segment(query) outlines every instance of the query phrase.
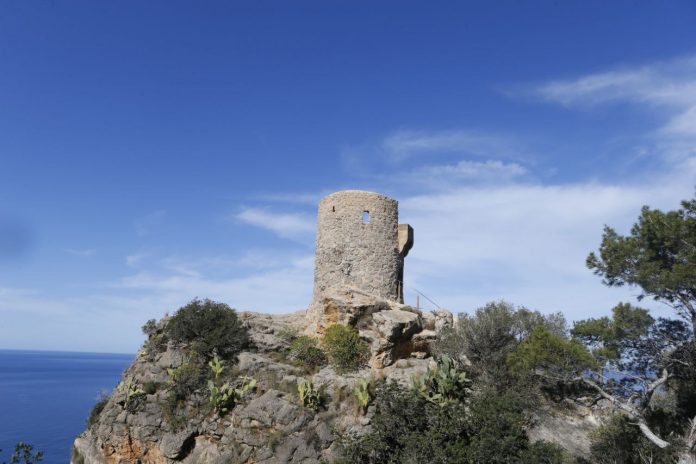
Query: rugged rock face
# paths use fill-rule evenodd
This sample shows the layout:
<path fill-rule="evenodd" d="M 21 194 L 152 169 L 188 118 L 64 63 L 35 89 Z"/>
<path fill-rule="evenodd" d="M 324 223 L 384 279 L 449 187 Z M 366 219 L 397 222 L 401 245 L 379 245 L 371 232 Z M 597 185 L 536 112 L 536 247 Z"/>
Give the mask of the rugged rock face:
<path fill-rule="evenodd" d="M 124 373 L 120 387 L 114 390 L 97 420 L 75 440 L 72 463 L 101 464 L 134 463 L 150 464 L 175 463 L 318 463 L 323 459 L 330 462 L 336 454 L 336 438 L 348 432 L 358 432 L 369 425 L 372 412 L 369 408 L 365 416 L 359 412 L 351 393 L 360 379 L 392 378 L 407 385 L 413 376 L 425 372 L 431 360 L 413 358 L 400 346 L 424 326 L 422 314 L 391 308 L 385 303 L 357 310 L 364 325 L 359 331 L 371 344 L 377 365 L 390 365 L 387 369 L 366 368 L 353 374 L 338 375 L 331 367 L 325 367 L 309 377 L 317 388 L 321 388 L 329 402 L 323 412 L 315 412 L 302 406 L 297 397 L 297 381 L 308 376 L 306 372 L 282 356 L 289 346 L 284 334 L 304 328 L 305 320 L 304 312 L 280 316 L 255 313 L 240 313 L 239 318 L 247 327 L 255 348 L 241 353 L 235 366 L 235 375 L 254 377 L 258 382 L 255 394 L 238 404 L 222 418 L 207 407 L 207 391 L 194 397 L 179 409 L 186 418 L 184 423 L 172 424 L 163 407 L 167 400 L 166 386 L 170 378 L 167 369 L 174 369 L 186 362 L 185 354 L 172 346 L 153 357 L 142 351 Z M 129 398 L 129 386 L 158 386 Z M 405 359 L 397 360 L 398 354 L 403 354 Z"/>
<path fill-rule="evenodd" d="M 334 300 L 330 303 L 343 308 L 344 318 L 336 321 L 350 323 L 358 328 L 362 338 L 370 342 L 373 355 L 370 366 L 354 373 L 338 375 L 331 367 L 325 367 L 311 374 L 285 357 L 288 348 L 287 333 L 302 331 L 305 323 L 304 312 L 281 316 L 253 313 L 240 313 L 239 318 L 244 322 L 255 345 L 253 351 L 241 352 L 233 368 L 235 376 L 250 376 L 257 380 L 255 392 L 237 403 L 227 414 L 220 416 L 208 405 L 208 391 L 204 388 L 174 410 L 167 411 L 169 372 L 187 362 L 186 354 L 170 344 L 155 355 L 142 351 L 124 373 L 120 387 L 114 390 L 96 420 L 75 440 L 71 464 L 173 464 L 312 463 L 331 462 L 337 457 L 339 437 L 368 430 L 374 411 L 372 405 L 364 413 L 358 406 L 352 392 L 361 379 L 378 380 L 393 379 L 404 385 L 410 385 L 414 376 L 423 375 L 433 362 L 429 350 L 438 330 L 452 322 L 452 314 L 446 311 L 425 313 L 383 302 L 347 309 L 344 302 Z M 548 413 L 529 434 L 538 439 L 553 439 L 560 426 L 568 429 L 563 446 L 581 454 L 586 451 L 587 431 L 592 428 L 591 419 L 560 416 Z M 298 397 L 297 381 L 308 377 L 327 400 L 320 413 L 304 407 Z"/>
<path fill-rule="evenodd" d="M 397 359 L 410 357 L 425 358 L 430 354 L 432 345 L 435 340 L 437 331 L 453 323 L 453 314 L 446 310 L 438 310 L 434 312 L 423 312 L 415 310 L 409 306 L 392 301 L 377 300 L 357 291 L 347 291 L 343 295 L 324 299 L 319 304 L 323 305 L 314 315 L 315 321 L 304 331 L 311 335 L 321 335 L 328 326 L 336 323 L 354 326 L 359 330 L 360 336 L 370 344 L 372 354 L 369 366 L 380 369 L 393 364 Z"/>

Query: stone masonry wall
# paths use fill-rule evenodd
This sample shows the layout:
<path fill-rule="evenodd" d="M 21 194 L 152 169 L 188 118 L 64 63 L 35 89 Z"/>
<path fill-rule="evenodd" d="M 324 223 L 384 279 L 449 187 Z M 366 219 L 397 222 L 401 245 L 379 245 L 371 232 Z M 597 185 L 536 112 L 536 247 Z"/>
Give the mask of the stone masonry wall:
<path fill-rule="evenodd" d="M 350 287 L 355 288 L 378 298 L 395 301 L 399 299 L 399 277 L 402 261 L 399 255 L 397 239 L 398 227 L 398 202 L 386 196 L 371 192 L 352 190 L 335 192 L 321 200 L 319 207 L 316 246 L 314 288 L 314 302 L 328 296 L 335 296 L 335 292 Z"/>
<path fill-rule="evenodd" d="M 322 333 L 325 326 L 342 320 L 341 313 L 328 303 L 331 299 L 356 303 L 358 299 L 400 301 L 401 296 L 399 278 L 402 273 L 403 260 L 398 251 L 398 202 L 386 196 L 371 192 L 354 190 L 346 190 L 331 194 L 320 201 L 318 212 L 313 299 L 307 311 L 308 333 Z"/>

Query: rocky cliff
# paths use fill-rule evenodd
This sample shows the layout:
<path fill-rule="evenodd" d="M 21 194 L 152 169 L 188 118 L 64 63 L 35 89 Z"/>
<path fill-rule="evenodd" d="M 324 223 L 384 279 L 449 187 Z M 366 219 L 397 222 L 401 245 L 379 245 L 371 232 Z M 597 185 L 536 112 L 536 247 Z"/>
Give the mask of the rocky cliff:
<path fill-rule="evenodd" d="M 357 305 L 335 300 L 326 300 L 324 313 L 331 323 L 346 323 L 359 329 L 361 338 L 370 343 L 371 357 L 368 365 L 354 372 L 339 374 L 330 366 L 310 366 L 296 362 L 289 354 L 291 340 L 307 328 L 304 312 L 281 316 L 244 312 L 238 316 L 250 336 L 251 344 L 236 356 L 236 363 L 227 363 L 225 374 L 233 386 L 253 385 L 225 411 L 215 410 L 210 403 L 210 390 L 203 384 L 194 384 L 184 401 L 172 399 L 174 390 L 199 375 L 213 377 L 208 366 L 193 366 L 186 350 L 172 342 L 164 343 L 158 338 L 166 319 L 151 328 L 150 338 L 123 376 L 120 384 L 92 415 L 88 429 L 75 440 L 71 464 L 162 463 L 309 463 L 332 462 L 338 457 L 340 437 L 369 430 L 374 407 L 362 408 L 353 393 L 363 378 L 375 383 L 389 378 L 408 386 L 415 376 L 422 376 L 432 362 L 430 348 L 440 328 L 452 323 L 451 313 L 444 311 L 426 313 L 385 302 Z M 575 453 L 585 453 L 588 422 L 585 418 L 553 415 L 548 425 L 538 428 L 539 437 L 554 439 L 552 428 L 560 425 L 577 431 L 571 447 Z M 298 383 L 307 379 L 321 396 L 322 408 L 311 408 L 299 398 Z"/>
<path fill-rule="evenodd" d="M 173 375 L 187 360 L 185 351 L 171 343 L 156 351 L 146 345 L 123 375 L 121 382 L 93 417 L 89 428 L 75 440 L 71 463 L 238 463 L 330 462 L 336 455 L 336 439 L 347 432 L 357 432 L 369 425 L 372 410 L 360 411 L 352 392 L 361 379 L 378 380 L 389 378 L 408 384 L 414 375 L 422 374 L 428 367 L 428 341 L 434 338 L 436 321 L 451 320 L 451 313 L 434 314 L 393 308 L 386 302 L 352 309 L 353 319 L 346 320 L 345 304 L 336 300 L 326 303 L 342 309 L 336 322 L 349 322 L 359 325 L 362 337 L 370 342 L 373 354 L 370 362 L 378 368 L 365 367 L 353 373 L 338 375 L 330 365 L 318 369 L 297 363 L 287 357 L 292 334 L 300 333 L 306 326 L 304 312 L 281 316 L 246 312 L 238 314 L 252 340 L 252 346 L 238 355 L 231 374 L 236 378 L 254 378 L 255 388 L 224 415 L 209 407 L 209 391 L 205 388 L 198 389 L 183 403 L 168 406 Z M 323 396 L 324 404 L 320 412 L 304 407 L 298 397 L 298 381 L 307 378 Z"/>

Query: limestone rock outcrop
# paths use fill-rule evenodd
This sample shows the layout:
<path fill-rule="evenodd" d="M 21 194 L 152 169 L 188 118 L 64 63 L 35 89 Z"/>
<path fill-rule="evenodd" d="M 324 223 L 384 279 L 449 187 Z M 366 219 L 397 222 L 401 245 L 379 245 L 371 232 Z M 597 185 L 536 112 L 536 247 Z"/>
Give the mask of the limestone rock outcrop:
<path fill-rule="evenodd" d="M 413 375 L 424 373 L 430 361 L 426 359 L 402 360 L 381 371 L 367 367 L 355 373 L 339 375 L 328 365 L 309 377 L 330 401 L 323 413 L 316 413 L 298 404 L 297 381 L 308 374 L 280 356 L 288 348 L 287 333 L 300 331 L 305 321 L 303 312 L 286 315 L 272 315 L 244 312 L 238 316 L 248 328 L 254 347 L 239 354 L 234 368 L 237 375 L 254 377 L 258 381 L 256 394 L 238 404 L 227 414 L 220 417 L 204 407 L 207 402 L 207 390 L 195 395 L 179 409 L 186 415 L 186 422 L 173 427 L 162 406 L 168 401 L 166 386 L 170 379 L 167 370 L 181 366 L 187 356 L 171 344 L 153 358 L 142 351 L 124 373 L 121 385 L 157 385 L 156 391 L 142 395 L 139 406 L 131 410 L 125 407 L 128 392 L 122 388 L 114 389 L 98 419 L 74 441 L 72 464 L 116 464 L 120 463 L 167 464 L 320 463 L 322 459 L 330 461 L 335 457 L 337 436 L 350 431 L 359 431 L 369 426 L 372 411 L 363 416 L 356 413 L 354 404 L 348 400 L 360 379 L 392 378 L 408 386 Z M 385 342 L 414 327 L 417 314 L 398 310 L 387 310 L 377 319 L 385 323 L 372 328 Z"/>

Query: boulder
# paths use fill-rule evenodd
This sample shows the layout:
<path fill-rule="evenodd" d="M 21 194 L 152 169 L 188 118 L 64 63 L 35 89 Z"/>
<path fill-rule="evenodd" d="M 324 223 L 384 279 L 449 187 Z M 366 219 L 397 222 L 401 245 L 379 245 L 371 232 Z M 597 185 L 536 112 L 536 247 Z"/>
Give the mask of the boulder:
<path fill-rule="evenodd" d="M 162 455 L 170 459 L 178 459 L 186 455 L 189 448 L 191 448 L 193 444 L 194 430 L 184 430 L 176 433 L 165 433 L 160 441 L 159 448 Z"/>
<path fill-rule="evenodd" d="M 371 318 L 364 324 L 360 331 L 361 336 L 370 342 L 372 354 L 370 362 L 371 367 L 380 369 L 392 364 L 397 359 L 410 356 L 413 349 L 411 342 L 414 335 L 422 330 L 422 323 L 419 313 L 397 309 L 390 309 L 370 314 Z"/>

